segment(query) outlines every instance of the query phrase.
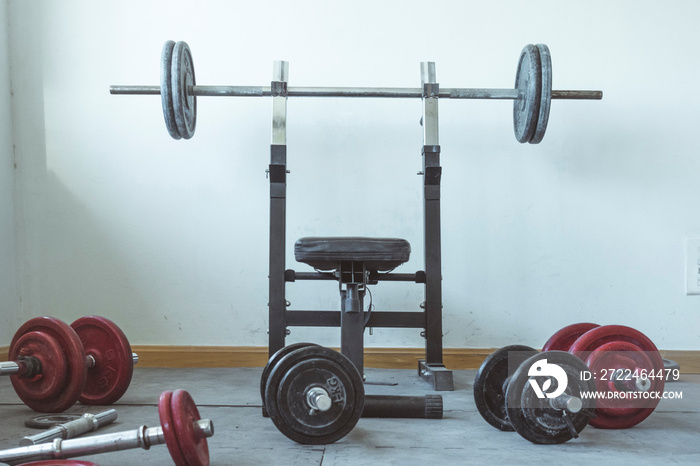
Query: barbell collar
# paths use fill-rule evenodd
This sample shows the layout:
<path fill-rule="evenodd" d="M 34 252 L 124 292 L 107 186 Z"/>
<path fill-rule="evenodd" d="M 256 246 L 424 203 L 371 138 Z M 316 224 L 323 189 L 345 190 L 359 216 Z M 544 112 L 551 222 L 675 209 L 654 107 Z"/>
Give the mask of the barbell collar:
<path fill-rule="evenodd" d="M 332 87 L 288 87 L 287 92 L 287 97 L 334 97 L 377 98 L 423 98 L 423 90 L 419 88 L 354 88 Z M 197 96 L 265 97 L 273 94 L 270 86 L 206 86 L 196 85 L 188 87 L 188 95 Z M 440 88 L 438 98 L 457 99 L 481 99 L 514 100 L 519 98 L 519 91 L 515 89 L 446 88 Z M 573 100 L 602 100 L 603 92 L 599 90 L 552 90 L 552 99 Z M 111 95 L 160 95 L 161 91 L 160 86 L 112 85 L 109 90 Z"/>
<path fill-rule="evenodd" d="M 16 361 L 10 361 L 0 362 L 0 375 L 10 375 L 17 374 L 23 377 L 31 378 L 42 372 L 41 371 L 42 367 L 41 362 L 38 358 L 31 356 L 19 356 Z"/>

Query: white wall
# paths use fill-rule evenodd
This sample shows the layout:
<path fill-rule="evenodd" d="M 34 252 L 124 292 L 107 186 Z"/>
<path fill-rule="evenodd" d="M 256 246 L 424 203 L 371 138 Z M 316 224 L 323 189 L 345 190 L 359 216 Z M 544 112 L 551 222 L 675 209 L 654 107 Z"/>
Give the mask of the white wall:
<path fill-rule="evenodd" d="M 13 79 L 21 84 L 16 137 L 20 160 L 17 178 L 23 318 L 50 313 L 69 320 L 94 312 L 117 320 L 134 344 L 266 345 L 267 318 L 268 180 L 271 102 L 264 98 L 200 98 L 197 133 L 191 141 L 174 141 L 165 133 L 158 96 L 109 96 L 109 84 L 158 84 L 160 49 L 167 39 L 186 40 L 192 49 L 199 84 L 265 85 L 271 80 L 273 59 L 290 61 L 290 86 L 419 86 L 419 62 L 434 60 L 442 87 L 512 87 L 519 52 L 526 43 L 547 43 L 552 53 L 555 89 L 603 89 L 606 97 L 600 102 L 553 101 L 548 132 L 541 145 L 520 145 L 513 137 L 510 101 L 441 101 L 440 112 L 443 176 L 444 328 L 447 347 L 493 347 L 516 342 L 539 347 L 557 328 L 580 320 L 636 326 L 664 349 L 699 349 L 700 296 L 684 296 L 684 237 L 700 234 L 700 158 L 697 135 L 700 97 L 694 90 L 699 71 L 700 33 L 696 25 L 700 4 L 692 1 L 557 1 L 497 2 L 356 0 L 335 2 L 115 1 L 10 2 L 13 21 L 13 51 L 21 65 L 13 69 Z M 420 100 L 289 99 L 288 267 L 307 270 L 293 261 L 293 240 L 304 235 L 368 235 L 404 237 L 412 243 L 413 255 L 404 272 L 422 269 L 422 214 L 420 198 Z M 294 308 L 338 308 L 337 284 L 288 284 L 288 297 Z M 416 309 L 423 296 L 417 285 L 383 284 L 374 288 L 374 302 L 380 309 Z M 366 338 L 372 346 L 422 346 L 417 330 L 386 329 Z M 338 345 L 338 331 L 327 329 L 292 329 L 291 339 Z"/>
<path fill-rule="evenodd" d="M 14 330 L 19 322 L 19 297 L 17 288 L 15 258 L 16 253 L 15 240 L 14 184 L 11 91 L 9 58 L 8 1 L 0 0 L 0 314 L 2 321 L 0 328 L 0 345 L 6 345 L 10 343 Z"/>

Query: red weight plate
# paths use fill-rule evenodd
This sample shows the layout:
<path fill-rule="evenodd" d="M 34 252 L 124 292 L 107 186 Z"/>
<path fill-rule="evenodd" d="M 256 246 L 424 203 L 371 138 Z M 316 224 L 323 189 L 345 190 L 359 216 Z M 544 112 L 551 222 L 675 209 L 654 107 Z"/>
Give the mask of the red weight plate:
<path fill-rule="evenodd" d="M 630 384 L 628 389 L 632 389 L 636 380 L 634 374 L 639 374 L 642 370 L 649 374 L 653 370 L 655 375 L 659 370 L 654 371 L 654 365 L 649 353 L 640 351 L 635 344 L 626 342 L 616 341 L 604 344 L 588 355 L 586 362 L 591 372 L 596 375 L 596 391 L 601 392 L 622 392 L 611 378 L 612 370 L 621 369 L 621 375 L 630 379 L 620 383 Z M 648 417 L 659 403 L 659 399 L 627 399 L 610 395 L 610 399 L 598 399 L 595 411 L 596 418 L 590 420 L 591 425 L 598 428 L 615 429 L 622 429 L 631 427 L 639 423 Z M 649 378 L 650 386 L 649 391 L 663 391 L 663 378 Z"/>
<path fill-rule="evenodd" d="M 20 381 L 22 385 L 22 395 L 37 401 L 49 399 L 60 395 L 66 382 L 67 365 L 66 358 L 60 345 L 51 335 L 41 331 L 29 331 L 20 336 L 17 340 L 15 346 L 18 350 L 18 356 L 28 356 L 37 358 L 41 364 L 41 372 L 32 378 L 20 377 Z M 19 357 L 10 357 L 14 360 Z"/>
<path fill-rule="evenodd" d="M 165 391 L 160 396 L 158 406 L 159 415 L 161 426 L 166 442 L 167 447 L 176 466 L 187 466 L 186 460 L 179 445 L 179 441 L 175 429 L 172 410 L 172 401 L 173 391 Z"/>
<path fill-rule="evenodd" d="M 586 361 L 590 360 L 594 364 L 598 365 L 598 358 L 605 360 L 603 356 L 593 356 L 592 352 L 607 352 L 620 350 L 644 352 L 646 358 L 639 355 L 637 364 L 651 365 L 651 367 L 639 367 L 650 369 L 657 373 L 664 368 L 663 361 L 659 352 L 651 340 L 639 331 L 629 327 L 618 325 L 609 325 L 593 329 L 582 336 L 572 345 L 569 351 Z M 640 423 L 650 415 L 661 400 L 651 398 L 644 406 L 636 409 L 622 409 L 618 410 L 610 409 L 596 410 L 596 418 L 591 419 L 590 424 L 597 428 L 616 429 L 628 428 Z M 652 385 L 649 391 L 663 392 L 664 386 L 664 377 L 651 379 Z M 602 374 L 596 374 L 599 378 Z"/>
<path fill-rule="evenodd" d="M 17 466 L 100 466 L 93 462 L 77 460 L 65 459 L 63 460 L 45 460 L 21 464 Z"/>
<path fill-rule="evenodd" d="M 18 395 L 27 406 L 36 411 L 52 413 L 64 411 L 76 403 L 85 384 L 87 372 L 84 349 L 80 339 L 72 328 L 58 319 L 50 317 L 38 317 L 25 322 L 15 334 L 10 345 L 9 354 L 9 359 L 14 360 L 19 356 L 34 356 L 41 360 L 42 354 L 33 354 L 31 348 L 22 347 L 18 344 L 24 335 L 33 332 L 37 334 L 43 334 L 42 338 L 54 340 L 62 352 L 65 359 L 65 380 L 60 390 L 42 399 L 37 399 L 33 394 L 35 384 L 42 384 L 44 379 L 43 373 L 31 378 L 24 378 L 17 374 L 10 376 L 13 386 Z M 45 365 L 42 360 L 42 371 L 46 371 L 47 379 L 54 372 L 61 369 L 59 361 L 57 367 L 50 368 L 52 363 L 56 365 L 56 361 L 47 361 Z"/>
<path fill-rule="evenodd" d="M 572 344 L 581 336 L 590 330 L 599 326 L 598 324 L 590 323 L 576 323 L 562 328 L 549 338 L 542 349 L 543 352 L 555 350 L 568 351 Z"/>
<path fill-rule="evenodd" d="M 133 361 L 131 348 L 128 339 L 119 327 L 107 318 L 96 316 L 88 316 L 78 319 L 70 325 L 78 335 L 84 347 L 86 355 L 91 356 L 95 359 L 95 365 L 88 370 L 86 383 L 79 401 L 84 404 L 95 405 L 107 405 L 112 404 L 121 398 L 129 387 L 133 373 Z"/>
<path fill-rule="evenodd" d="M 187 461 L 187 466 L 208 466 L 210 461 L 207 439 L 196 429 L 194 423 L 201 419 L 196 405 L 188 392 L 184 390 L 174 390 L 171 402 L 173 420 L 175 425 L 175 429 L 180 448 Z"/>

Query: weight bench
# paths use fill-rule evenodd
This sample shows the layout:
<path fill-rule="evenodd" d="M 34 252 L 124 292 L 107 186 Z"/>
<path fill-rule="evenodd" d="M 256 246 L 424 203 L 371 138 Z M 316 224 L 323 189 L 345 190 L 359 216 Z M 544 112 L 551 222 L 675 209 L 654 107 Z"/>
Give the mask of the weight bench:
<path fill-rule="evenodd" d="M 424 145 L 422 150 L 423 169 L 419 174 L 423 177 L 424 237 L 425 270 L 412 273 L 394 273 L 393 269 L 409 260 L 411 248 L 406 240 L 393 238 L 339 237 L 308 237 L 299 239 L 295 244 L 295 259 L 314 268 L 315 272 L 299 272 L 286 268 L 286 199 L 287 177 L 286 114 L 288 68 L 286 62 L 276 62 L 271 89 L 273 112 L 271 155 L 268 176 L 270 184 L 269 320 L 269 358 L 285 346 L 285 338 L 290 333 L 289 326 L 341 327 L 341 352 L 351 360 L 362 374 L 363 370 L 363 335 L 366 327 L 405 328 L 421 329 L 421 336 L 425 338 L 425 359 L 418 362 L 418 374 L 437 390 L 454 390 L 452 372 L 444 367 L 442 359 L 442 298 L 440 208 L 440 182 L 442 170 L 439 159 L 437 108 L 438 86 L 435 81 L 434 64 L 426 62 L 422 64 Z M 425 300 L 417 311 L 364 311 L 364 297 L 368 286 L 381 281 L 400 281 L 424 284 Z M 285 295 L 286 284 L 299 280 L 330 280 L 339 282 L 341 298 L 341 310 L 291 310 Z"/>
<path fill-rule="evenodd" d="M 389 272 L 410 259 L 410 244 L 405 239 L 387 238 L 344 237 L 304 237 L 295 242 L 294 252 L 296 260 L 314 267 L 319 272 L 335 279 L 339 282 L 341 301 L 340 323 L 341 331 L 341 353 L 348 357 L 363 375 L 363 334 L 371 314 L 371 310 L 365 315 L 363 302 L 367 285 L 378 283 L 379 274 Z"/>

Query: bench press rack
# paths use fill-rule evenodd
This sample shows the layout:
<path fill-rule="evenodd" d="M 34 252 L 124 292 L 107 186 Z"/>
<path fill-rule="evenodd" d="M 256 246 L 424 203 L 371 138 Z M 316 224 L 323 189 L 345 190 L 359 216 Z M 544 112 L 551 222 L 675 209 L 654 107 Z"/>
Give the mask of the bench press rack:
<path fill-rule="evenodd" d="M 120 95 L 160 95 L 166 128 L 175 140 L 192 138 L 196 129 L 197 96 L 272 97 L 273 103 L 271 158 L 268 173 L 270 181 L 269 327 L 269 356 L 284 347 L 289 326 L 308 326 L 341 327 L 341 351 L 363 373 L 363 335 L 365 327 L 420 328 L 426 341 L 424 360 L 419 361 L 418 373 L 437 390 L 453 390 L 452 372 L 444 368 L 442 356 L 442 319 L 440 193 L 441 168 L 438 132 L 438 98 L 461 99 L 505 99 L 514 101 L 513 118 L 515 138 L 521 143 L 539 144 L 545 134 L 552 99 L 599 100 L 603 97 L 602 91 L 572 90 L 552 90 L 552 68 L 550 52 L 545 44 L 527 44 L 520 53 L 514 89 L 440 88 L 436 81 L 434 62 L 421 63 L 422 88 L 333 88 L 287 87 L 288 63 L 277 61 L 271 86 L 202 86 L 196 84 L 192 55 L 186 41 L 167 41 L 161 52 L 161 86 L 110 86 L 110 93 Z M 423 105 L 423 171 L 424 237 L 424 270 L 414 274 L 392 273 L 393 267 L 407 261 L 411 246 L 404 240 L 365 238 L 303 238 L 295 243 L 295 258 L 317 269 L 317 273 L 296 272 L 285 268 L 286 182 L 287 178 L 286 115 L 286 97 L 421 98 Z M 364 319 L 363 300 L 367 284 L 375 284 L 381 281 L 404 281 L 424 284 L 425 299 L 421 311 L 393 312 L 372 312 Z M 341 311 L 286 310 L 285 285 L 296 280 L 339 280 L 341 289 Z M 320 251 L 322 268 L 313 255 Z M 362 240 L 363 244 L 353 244 L 351 240 Z M 319 270 L 335 269 L 331 273 Z"/>
<path fill-rule="evenodd" d="M 423 114 L 422 119 L 424 144 L 422 149 L 423 169 L 424 239 L 425 270 L 414 273 L 377 273 L 373 271 L 363 271 L 371 285 L 380 281 L 398 281 L 424 284 L 425 299 L 421 311 L 372 311 L 365 325 L 371 327 L 410 328 L 425 329 L 421 334 L 425 337 L 425 359 L 418 362 L 418 374 L 440 392 L 454 390 L 452 372 L 444 367 L 442 356 L 442 296 L 440 208 L 440 183 L 442 171 L 438 133 L 438 100 L 439 86 L 436 79 L 434 62 L 422 62 L 421 67 Z M 288 62 L 276 61 L 271 86 L 273 109 L 271 156 L 269 168 L 270 192 L 269 309 L 269 357 L 284 346 L 288 326 L 341 327 L 341 352 L 350 358 L 363 373 L 363 350 L 364 312 L 361 305 L 364 288 L 360 288 L 360 311 L 347 309 L 343 303 L 341 311 L 320 311 L 288 310 L 285 294 L 286 283 L 301 280 L 338 280 L 343 283 L 338 273 L 314 272 L 298 272 L 286 268 L 286 204 L 287 172 L 286 117 Z M 348 285 L 348 294 L 356 289 Z M 357 315 L 348 319 L 351 311 Z"/>

